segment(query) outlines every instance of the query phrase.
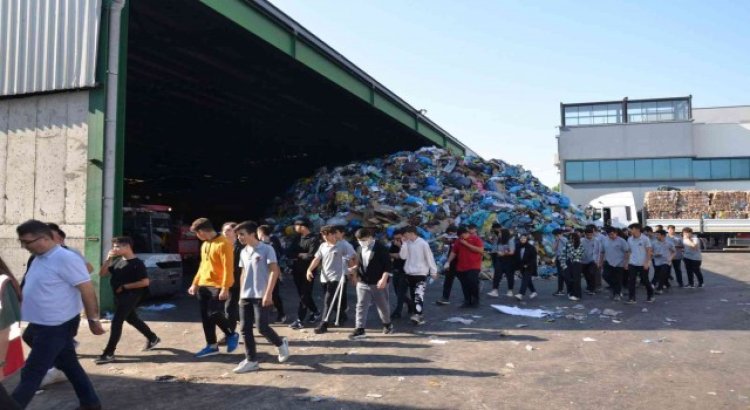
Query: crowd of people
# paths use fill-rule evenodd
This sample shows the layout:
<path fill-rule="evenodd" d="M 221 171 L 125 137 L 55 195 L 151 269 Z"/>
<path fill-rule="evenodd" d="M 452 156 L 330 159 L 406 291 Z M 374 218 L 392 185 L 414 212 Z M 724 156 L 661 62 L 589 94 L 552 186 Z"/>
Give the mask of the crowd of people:
<path fill-rule="evenodd" d="M 190 228 L 201 241 L 200 264 L 187 293 L 197 298 L 206 346 L 194 353 L 197 359 L 219 354 L 221 345 L 231 354 L 244 342 L 244 358 L 234 369 L 235 373 L 248 373 L 260 369 L 253 328 L 276 348 L 279 363 L 290 358 L 289 341 L 270 326 L 271 322 L 286 323 L 288 318 L 279 290 L 283 271 L 292 279 L 298 298 L 296 317 L 291 318 L 290 329 L 299 330 L 312 325 L 316 334 L 326 333 L 331 326 L 346 326 L 349 311 L 347 286 L 353 284 L 356 296 L 354 329 L 348 338 L 356 341 L 366 337 L 369 308 L 375 304 L 383 335 L 395 332 L 394 321 L 400 319 L 405 307 L 411 324 L 418 326 L 426 324 L 425 290 L 440 272 L 444 277 L 441 296 L 435 304 L 448 306 L 455 278 L 460 282 L 464 299 L 461 308 L 477 308 L 480 300 L 480 276 L 485 258 L 492 260 L 492 290 L 486 295 L 497 299 L 504 278 L 508 297 L 535 299 L 538 295 L 533 281 L 539 262 L 533 235 L 516 233 L 495 223 L 488 237 L 481 238 L 474 225 L 448 227 L 432 247 L 412 225 L 394 231 L 389 239 L 371 228 L 360 228 L 349 237 L 345 226 L 322 226 L 317 233 L 308 218 L 294 220 L 294 236 L 277 238 L 271 226 L 248 221 L 224 223 L 218 232 L 206 217 L 195 220 Z M 83 309 L 92 334 L 104 335 L 90 274 L 94 269 L 79 253 L 64 246 L 65 234 L 57 225 L 30 220 L 17 227 L 19 241 L 31 254 L 22 283 L 18 284 L 0 259 L 0 283 L 11 283 L 1 289 L 0 318 L 5 330 L 12 320 L 29 322 L 22 338 L 31 349 L 21 372 L 21 381 L 10 396 L 0 389 L 1 408 L 25 408 L 41 385 L 70 379 L 83 409 L 100 409 L 99 397 L 76 356 L 76 337 Z M 590 296 L 602 291 L 605 282 L 615 302 L 623 298 L 623 289 L 627 289 L 627 303 L 635 303 L 638 284 L 646 288 L 647 303 L 672 288 L 673 279 L 679 287 L 703 287 L 700 241 L 689 227 L 678 234 L 674 226 L 653 228 L 632 224 L 626 231 L 608 227 L 602 232 L 593 225 L 567 232 L 555 230 L 554 260 L 557 270 L 557 293 L 577 302 L 583 298 L 582 280 L 586 280 L 585 293 Z M 162 341 L 137 314 L 137 306 L 147 294 L 149 281 L 145 265 L 133 252 L 133 240 L 128 237 L 116 237 L 98 275 L 109 276 L 116 308 L 111 323 L 109 339 L 96 364 L 113 363 L 124 323 L 130 324 L 145 337 L 144 352 L 153 349 Z M 313 289 L 319 280 L 323 291 L 322 310 L 317 306 Z M 444 265 L 438 268 L 433 250 L 444 253 Z M 395 295 L 395 305 L 390 302 L 390 285 Z M 6 345 L 0 344 L 0 356 L 5 356 Z M 683 280 L 682 263 L 687 275 L 687 285 Z M 518 274 L 521 280 L 517 290 L 514 283 Z M 224 335 L 217 339 L 216 328 Z"/>

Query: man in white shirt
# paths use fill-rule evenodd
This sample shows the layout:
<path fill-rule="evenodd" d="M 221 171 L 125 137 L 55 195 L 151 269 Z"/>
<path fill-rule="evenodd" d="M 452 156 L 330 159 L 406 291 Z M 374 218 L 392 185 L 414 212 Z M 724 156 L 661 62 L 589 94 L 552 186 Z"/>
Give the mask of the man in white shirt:
<path fill-rule="evenodd" d="M 416 325 L 422 325 L 426 323 L 423 312 L 427 275 L 431 275 L 434 280 L 437 276 L 437 267 L 431 250 L 428 243 L 417 235 L 416 227 L 410 226 L 404 229 L 403 236 L 405 240 L 400 251 L 400 258 L 406 260 L 404 268 L 408 282 L 411 301 L 414 305 L 412 311 L 417 312 L 410 317 L 411 321 Z"/>
<path fill-rule="evenodd" d="M 636 283 L 639 278 L 647 290 L 647 302 L 654 302 L 654 289 L 648 278 L 649 269 L 652 262 L 653 252 L 653 247 L 648 237 L 642 233 L 642 229 L 640 224 L 635 223 L 628 226 L 632 235 L 628 239 L 628 243 L 630 250 L 630 258 L 628 266 L 628 281 L 629 299 L 627 304 L 636 304 Z"/>

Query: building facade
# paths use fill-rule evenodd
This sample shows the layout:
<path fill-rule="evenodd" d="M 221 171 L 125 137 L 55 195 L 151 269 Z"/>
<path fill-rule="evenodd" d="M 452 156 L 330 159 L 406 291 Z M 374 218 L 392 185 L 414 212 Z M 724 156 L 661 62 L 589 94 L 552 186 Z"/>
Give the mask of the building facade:
<path fill-rule="evenodd" d="M 586 103 L 561 104 L 561 121 L 558 138 L 558 166 L 561 177 L 561 191 L 577 204 L 584 205 L 602 195 L 616 192 L 633 191 L 637 207 L 642 207 L 645 193 L 666 186 L 682 189 L 713 190 L 750 190 L 750 106 L 692 108 L 692 96 L 685 97 L 641 100 L 628 100 Z"/>

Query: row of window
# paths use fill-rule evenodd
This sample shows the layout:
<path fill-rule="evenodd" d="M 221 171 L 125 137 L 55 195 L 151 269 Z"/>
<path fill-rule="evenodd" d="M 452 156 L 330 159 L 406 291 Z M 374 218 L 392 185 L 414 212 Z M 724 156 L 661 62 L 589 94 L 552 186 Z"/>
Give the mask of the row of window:
<path fill-rule="evenodd" d="M 620 103 L 600 103 L 596 104 L 564 106 L 563 126 L 571 126 L 605 124 L 658 122 L 663 121 L 675 121 L 688 120 L 690 116 L 688 99 L 679 99 L 675 100 L 651 101 L 640 101 L 634 102 L 624 101 Z"/>
<path fill-rule="evenodd" d="M 569 183 L 590 182 L 640 181 L 658 180 L 662 181 L 677 180 L 715 180 L 750 179 L 750 158 L 712 159 L 672 158 L 656 158 L 652 159 L 598 160 L 586 161 L 565 161 L 565 181 Z"/>

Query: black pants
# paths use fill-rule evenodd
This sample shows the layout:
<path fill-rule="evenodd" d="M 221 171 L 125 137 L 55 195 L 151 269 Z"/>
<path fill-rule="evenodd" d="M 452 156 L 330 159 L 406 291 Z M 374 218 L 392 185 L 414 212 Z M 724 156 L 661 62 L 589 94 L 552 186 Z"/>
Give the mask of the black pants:
<path fill-rule="evenodd" d="M 595 292 L 597 286 L 596 279 L 598 267 L 595 262 L 590 262 L 583 265 L 583 274 L 586 281 L 586 290 L 589 292 Z"/>
<path fill-rule="evenodd" d="M 619 296 L 622 292 L 622 284 L 624 280 L 623 278 L 626 277 L 626 271 L 621 267 L 615 267 L 606 262 L 605 261 L 603 271 L 603 279 L 608 283 L 610 287 L 612 292 L 612 296 Z"/>
<path fill-rule="evenodd" d="M 532 278 L 532 272 L 528 269 L 522 269 L 521 273 L 522 275 L 521 283 L 519 291 L 519 294 L 525 295 L 527 289 L 529 289 L 532 293 L 536 293 Z"/>
<path fill-rule="evenodd" d="M 240 293 L 241 285 L 238 279 L 230 289 L 229 296 L 225 303 L 225 315 L 227 318 L 228 324 L 230 329 L 234 332 L 240 319 L 239 305 L 240 297 Z"/>
<path fill-rule="evenodd" d="M 578 298 L 582 298 L 582 290 L 581 283 L 583 268 L 584 265 L 578 262 L 572 262 L 568 267 L 568 292 L 570 296 L 573 296 Z"/>
<path fill-rule="evenodd" d="M 322 284 L 324 293 L 324 300 L 323 309 L 321 313 L 321 323 L 326 322 L 326 316 L 329 316 L 328 321 L 329 324 L 335 323 L 338 314 L 340 318 L 343 318 L 346 307 L 344 297 L 341 298 L 341 308 L 339 311 L 338 306 L 339 302 L 338 300 L 334 303 L 334 298 L 340 281 L 330 281 Z M 346 294 L 346 283 L 344 283 L 343 293 Z M 329 315 L 329 310 L 332 310 L 330 316 Z"/>
<path fill-rule="evenodd" d="M 426 275 L 410 275 L 406 275 L 410 297 L 410 301 L 409 311 L 418 314 L 423 314 L 425 290 L 426 290 Z"/>
<path fill-rule="evenodd" d="M 306 275 L 306 270 L 300 271 L 293 271 L 292 275 L 299 298 L 298 312 L 297 317 L 299 321 L 304 321 L 308 313 L 308 311 L 314 314 L 318 314 L 319 312 L 312 295 L 314 281 L 308 281 Z"/>
<path fill-rule="evenodd" d="M 14 401 L 7 392 L 2 384 L 0 384 L 0 408 L 10 410 L 21 410 L 21 408 L 15 400 Z"/>
<path fill-rule="evenodd" d="M 698 285 L 703 285 L 704 279 L 701 270 L 701 265 L 702 261 L 698 260 L 694 260 L 686 258 L 684 258 L 685 265 L 687 276 L 689 286 L 694 286 L 694 277 L 697 277 Z"/>
<path fill-rule="evenodd" d="M 442 298 L 449 301 L 453 284 L 457 274 L 454 267 L 452 266 L 444 272 L 444 280 Z"/>
<path fill-rule="evenodd" d="M 636 301 L 636 285 L 639 278 L 642 284 L 643 283 L 647 290 L 647 295 L 648 299 L 653 298 L 654 290 L 651 284 L 648 279 L 648 270 L 641 266 L 630 265 L 628 271 L 628 281 L 629 301 Z"/>
<path fill-rule="evenodd" d="M 662 265 L 654 266 L 655 272 L 655 278 L 657 281 L 657 290 L 662 290 L 665 288 L 669 288 L 669 276 L 671 267 L 667 264 Z"/>
<path fill-rule="evenodd" d="M 456 275 L 461 283 L 464 299 L 464 304 L 468 306 L 478 306 L 479 302 L 479 276 L 480 270 L 470 270 L 468 271 L 457 272 Z"/>
<path fill-rule="evenodd" d="M 273 304 L 277 312 L 278 317 L 281 317 L 285 315 L 285 313 L 282 299 L 280 295 L 280 289 L 282 284 L 281 280 L 277 280 L 276 284 L 274 287 L 272 294 Z"/>
<path fill-rule="evenodd" d="M 392 312 L 395 315 L 401 315 L 404 303 L 407 303 L 409 314 L 415 313 L 410 310 L 410 307 L 412 303 L 410 299 L 407 294 L 409 288 L 407 279 L 405 273 L 401 272 L 393 274 L 393 284 L 394 290 L 396 297 L 396 305 Z"/>
<path fill-rule="evenodd" d="M 241 299 L 240 304 L 241 309 L 240 311 L 242 326 L 241 330 L 244 340 L 247 361 L 257 361 L 257 352 L 255 340 L 253 334 L 253 324 L 257 328 L 260 334 L 265 337 L 268 342 L 277 347 L 282 345 L 282 340 L 279 336 L 269 325 L 271 308 L 262 306 L 262 299 Z"/>
<path fill-rule="evenodd" d="M 104 355 L 113 355 L 121 336 L 124 322 L 126 322 L 139 331 L 147 340 L 152 341 L 156 339 L 156 335 L 151 330 L 147 324 L 141 320 L 137 313 L 137 306 L 143 296 L 143 290 L 131 291 L 125 290 L 119 294 L 115 294 L 115 312 L 111 324 L 109 341 L 104 350 Z"/>
<path fill-rule="evenodd" d="M 229 321 L 225 315 L 225 301 L 219 300 L 220 288 L 201 286 L 198 290 L 198 297 L 200 305 L 201 316 L 205 339 L 208 345 L 213 345 L 217 344 L 216 327 L 217 327 L 228 336 L 233 334 Z"/>
<path fill-rule="evenodd" d="M 493 262 L 494 273 L 493 278 L 493 289 L 498 289 L 503 276 L 505 276 L 507 281 L 509 290 L 512 291 L 514 287 L 515 273 L 515 265 L 514 258 L 510 256 L 495 256 Z"/>
<path fill-rule="evenodd" d="M 672 268 L 674 269 L 675 277 L 676 280 L 679 286 L 684 286 L 683 278 L 682 273 L 682 259 L 673 259 L 672 262 Z"/>
<path fill-rule="evenodd" d="M 557 281 L 558 285 L 557 289 L 557 293 L 563 293 L 565 288 L 566 280 L 567 276 L 567 272 L 563 269 L 559 261 L 557 260 L 556 259 L 555 263 L 557 270 Z M 568 292 L 569 294 L 569 289 Z"/>

